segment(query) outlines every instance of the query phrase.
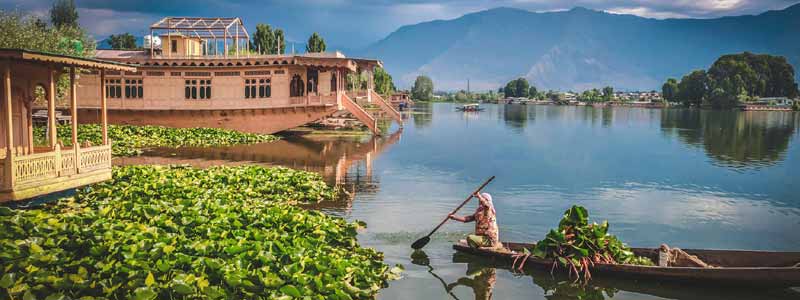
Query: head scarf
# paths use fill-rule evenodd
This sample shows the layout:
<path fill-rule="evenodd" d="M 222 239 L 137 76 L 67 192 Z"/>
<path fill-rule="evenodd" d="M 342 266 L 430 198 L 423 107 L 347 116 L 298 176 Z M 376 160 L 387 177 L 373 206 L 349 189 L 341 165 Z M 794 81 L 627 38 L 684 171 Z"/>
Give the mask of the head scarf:
<path fill-rule="evenodd" d="M 492 196 L 488 193 L 481 193 L 482 198 L 484 198 L 487 203 L 488 201 L 488 204 L 493 214 L 497 214 L 496 213 L 493 203 Z"/>

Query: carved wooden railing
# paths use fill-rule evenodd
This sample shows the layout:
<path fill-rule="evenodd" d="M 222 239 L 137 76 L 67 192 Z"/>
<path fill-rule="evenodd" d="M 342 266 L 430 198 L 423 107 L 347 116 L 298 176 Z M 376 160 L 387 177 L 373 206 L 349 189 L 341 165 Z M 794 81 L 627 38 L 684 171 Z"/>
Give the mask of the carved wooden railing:
<path fill-rule="evenodd" d="M 59 170 L 57 167 L 57 152 L 46 152 L 29 155 L 19 156 L 13 157 L 12 166 L 14 182 L 16 184 L 21 184 L 46 179 L 54 178 L 59 176 Z"/>
<path fill-rule="evenodd" d="M 375 103 L 392 118 L 396 121 L 402 126 L 403 122 L 401 114 L 393 108 L 393 106 L 386 102 L 381 95 L 380 95 L 373 90 L 369 90 L 372 96 L 373 103 Z"/>
<path fill-rule="evenodd" d="M 73 175 L 77 173 L 76 156 L 74 150 L 69 150 L 71 151 L 61 152 L 60 163 L 60 176 L 64 176 Z"/>
<path fill-rule="evenodd" d="M 98 146 L 79 149 L 79 160 L 80 162 L 78 170 L 81 172 L 88 172 L 100 169 L 111 169 L 111 159 L 112 157 L 110 145 L 104 145 L 102 146 Z"/>
<path fill-rule="evenodd" d="M 11 168 L 15 186 L 20 185 L 32 184 L 44 180 L 84 173 L 105 169 L 111 170 L 111 149 L 110 145 L 104 145 L 102 146 L 90 147 L 82 149 L 78 149 L 78 155 L 74 149 L 62 150 L 58 148 L 52 151 L 28 155 L 12 156 L 12 161 Z M 4 183 L 7 178 L 3 178 Z"/>
<path fill-rule="evenodd" d="M 366 111 L 360 106 L 356 103 L 347 95 L 343 95 L 342 100 L 342 104 L 347 111 L 354 115 L 357 119 L 363 123 L 376 135 L 380 135 L 380 130 L 377 126 L 376 120 Z"/>

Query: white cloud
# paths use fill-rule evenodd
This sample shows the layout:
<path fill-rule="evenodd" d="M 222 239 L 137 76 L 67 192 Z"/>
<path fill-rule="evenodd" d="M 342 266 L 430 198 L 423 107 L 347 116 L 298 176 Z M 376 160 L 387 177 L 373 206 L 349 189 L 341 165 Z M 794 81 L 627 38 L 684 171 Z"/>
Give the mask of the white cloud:
<path fill-rule="evenodd" d="M 655 11 L 645 7 L 616 7 L 605 10 L 606 12 L 614 14 L 621 14 L 634 15 L 642 17 L 659 19 L 676 18 L 686 18 L 691 17 L 688 15 L 674 12 L 664 11 Z"/>

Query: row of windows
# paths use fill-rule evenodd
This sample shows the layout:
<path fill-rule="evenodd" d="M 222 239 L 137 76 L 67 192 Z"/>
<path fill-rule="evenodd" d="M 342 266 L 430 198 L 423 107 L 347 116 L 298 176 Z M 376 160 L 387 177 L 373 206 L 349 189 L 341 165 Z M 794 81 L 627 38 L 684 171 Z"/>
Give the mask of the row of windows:
<path fill-rule="evenodd" d="M 271 97 L 271 79 L 245 79 L 245 98 L 251 99 L 254 98 L 267 98 Z"/>
<path fill-rule="evenodd" d="M 125 98 L 143 98 L 143 83 L 142 79 L 126 79 L 124 86 L 124 92 Z M 120 79 L 107 79 L 105 83 L 106 83 L 106 88 L 105 92 L 107 98 L 122 98 L 123 93 L 122 80 Z"/>
<path fill-rule="evenodd" d="M 207 80 L 185 80 L 185 99 L 211 99 L 211 79 Z"/>

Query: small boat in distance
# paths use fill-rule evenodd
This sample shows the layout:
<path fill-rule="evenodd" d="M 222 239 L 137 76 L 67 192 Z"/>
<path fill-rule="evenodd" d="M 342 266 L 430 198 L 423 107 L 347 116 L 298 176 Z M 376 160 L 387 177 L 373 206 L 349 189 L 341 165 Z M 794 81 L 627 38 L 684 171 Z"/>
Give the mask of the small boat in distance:
<path fill-rule="evenodd" d="M 470 112 L 477 112 L 485 110 L 479 106 L 480 105 L 476 103 L 474 104 L 466 104 L 459 107 L 457 107 L 458 112 L 459 111 Z"/>
<path fill-rule="evenodd" d="M 800 287 L 800 252 L 787 252 L 732 250 L 716 250 L 682 249 L 687 253 L 693 255 L 714 266 L 709 268 L 693 267 L 674 267 L 595 263 L 590 270 L 593 275 L 625 277 L 636 279 L 647 279 L 659 281 L 672 281 L 702 285 L 769 287 Z M 514 260 L 514 255 L 521 253 L 523 248 L 531 249 L 535 244 L 515 243 L 502 243 L 506 249 L 501 250 L 472 248 L 462 241 L 453 245 L 454 250 L 478 256 L 486 257 L 495 261 L 512 264 Z M 542 268 L 550 271 L 553 265 L 553 260 L 529 257 L 525 264 L 524 268 Z M 632 248 L 633 252 L 638 256 L 646 257 L 658 262 L 659 248 Z"/>

